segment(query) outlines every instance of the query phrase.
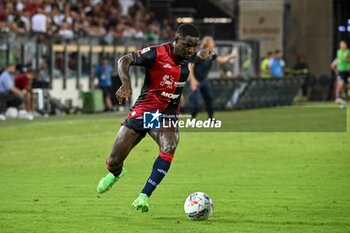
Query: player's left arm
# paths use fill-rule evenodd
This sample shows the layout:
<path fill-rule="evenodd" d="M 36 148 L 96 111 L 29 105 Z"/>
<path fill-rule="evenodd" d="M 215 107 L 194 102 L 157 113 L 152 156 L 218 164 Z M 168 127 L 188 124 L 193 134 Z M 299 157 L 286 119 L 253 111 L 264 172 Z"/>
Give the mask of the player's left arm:
<path fill-rule="evenodd" d="M 197 89 L 199 83 L 198 82 L 196 79 L 194 72 L 194 66 L 196 66 L 192 63 L 189 63 L 188 66 L 189 72 L 190 70 L 189 77 L 191 88 L 191 90 L 194 91 Z"/>
<path fill-rule="evenodd" d="M 344 55 L 344 56 L 343 60 L 347 62 L 350 62 L 350 51 L 348 52 Z"/>

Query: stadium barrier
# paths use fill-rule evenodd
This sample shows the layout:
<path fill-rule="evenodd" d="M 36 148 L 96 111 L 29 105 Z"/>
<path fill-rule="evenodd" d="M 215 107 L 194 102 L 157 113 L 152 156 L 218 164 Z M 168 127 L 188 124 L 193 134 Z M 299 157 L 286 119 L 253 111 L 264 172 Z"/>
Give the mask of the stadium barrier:
<path fill-rule="evenodd" d="M 266 79 L 258 78 L 244 79 L 240 78 L 234 79 L 210 79 L 209 81 L 213 98 L 213 106 L 215 110 L 232 109 L 243 109 L 267 107 L 291 105 L 295 96 L 296 96 L 303 85 L 305 81 L 305 76 L 294 76 L 296 77 L 272 78 Z M 185 102 L 187 111 L 190 109 L 191 92 L 190 85 L 187 85 L 184 91 Z M 205 103 L 200 95 L 198 104 L 200 109 L 205 109 Z"/>
<path fill-rule="evenodd" d="M 79 103 L 75 100 L 79 95 L 80 91 L 88 91 L 94 89 L 94 68 L 101 56 L 109 57 L 112 63 L 126 53 L 148 46 L 153 42 L 141 40 L 115 40 L 112 45 L 103 43 L 103 38 L 93 37 L 78 38 L 68 41 L 61 38 L 49 38 L 44 42 L 40 41 L 35 34 L 1 33 L 0 34 L 0 55 L 1 59 L 0 64 L 3 67 L 10 62 L 14 62 L 18 64 L 31 64 L 35 68 L 46 67 L 44 74 L 49 80 L 49 88 L 54 97 L 62 101 L 73 99 L 73 103 Z M 252 47 L 246 43 L 230 41 L 217 41 L 217 53 L 222 54 L 228 54 L 233 50 L 237 50 L 239 57 L 222 66 L 215 63 L 209 75 L 213 97 L 213 105 L 215 109 L 235 108 L 239 109 L 291 104 L 294 97 L 300 87 L 300 77 L 273 79 L 246 78 L 255 75 L 253 71 L 241 65 L 252 59 Z M 139 90 L 143 83 L 144 71 L 137 67 L 133 67 L 131 71 L 133 89 Z M 190 88 L 186 86 L 185 93 L 186 105 L 189 109 Z M 119 88 L 120 84 L 119 79 L 113 78 L 113 89 Z M 67 86 L 69 80 L 70 86 L 73 80 L 75 87 Z M 199 106 L 204 107 L 203 101 L 201 98 Z M 134 95 L 129 104 L 137 99 Z M 117 73 L 112 75 L 116 77 Z M 223 77 L 218 79 L 214 77 Z"/>
<path fill-rule="evenodd" d="M 268 79 L 254 78 L 249 80 L 248 84 L 244 90 L 240 93 L 239 97 L 236 102 L 232 102 L 234 108 L 237 109 L 255 108 L 264 107 L 291 105 L 295 96 L 297 96 L 298 92 L 301 88 L 305 81 L 305 77 L 299 76 L 301 77 L 295 77 L 273 78 Z"/>

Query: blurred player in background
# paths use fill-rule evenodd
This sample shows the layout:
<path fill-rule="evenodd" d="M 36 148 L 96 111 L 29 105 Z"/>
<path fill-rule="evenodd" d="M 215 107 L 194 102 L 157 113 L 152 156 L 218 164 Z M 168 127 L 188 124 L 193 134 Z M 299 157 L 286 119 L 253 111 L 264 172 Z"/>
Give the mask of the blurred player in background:
<path fill-rule="evenodd" d="M 198 111 L 198 100 L 199 92 L 201 92 L 203 98 L 205 103 L 207 112 L 208 114 L 208 118 L 214 118 L 214 113 L 212 105 L 212 96 L 210 90 L 208 79 L 208 74 L 211 68 L 212 64 L 214 60 L 220 63 L 225 63 L 237 56 L 237 52 L 233 51 L 231 54 L 224 56 L 219 56 L 215 54 L 208 60 L 195 60 L 190 66 L 191 74 L 190 72 L 191 91 L 192 89 L 191 98 L 191 112 L 192 118 L 196 118 Z M 205 36 L 202 40 L 201 45 L 201 49 L 207 49 L 212 50 L 215 46 L 215 42 L 213 38 L 209 36 Z"/>
<path fill-rule="evenodd" d="M 270 61 L 270 70 L 272 77 L 275 77 L 280 78 L 284 76 L 284 69 L 286 64 L 285 63 L 282 57 L 281 51 L 277 49 L 276 49 L 273 57 Z"/>
<path fill-rule="evenodd" d="M 343 102 L 342 98 L 341 98 L 343 86 L 343 83 L 338 71 L 337 66 L 338 62 L 337 58 L 335 58 L 330 65 L 330 67 L 334 73 L 336 77 L 335 97 L 335 101 L 336 103 L 340 103 Z"/>
<path fill-rule="evenodd" d="M 305 78 L 304 85 L 303 83 L 302 90 L 302 96 L 306 98 L 308 97 L 308 92 L 309 92 L 308 88 L 309 78 L 309 67 L 306 61 L 304 54 L 300 53 L 299 53 L 296 58 L 296 64 L 294 65 L 293 70 L 290 70 L 289 73 L 292 73 L 296 75 L 303 75 Z"/>
<path fill-rule="evenodd" d="M 207 60 L 211 58 L 213 54 L 212 50 L 208 49 L 201 50 L 196 55 L 196 48 L 199 43 L 199 33 L 196 27 L 191 24 L 183 24 L 178 27 L 175 38 L 175 41 L 156 46 L 149 47 L 123 56 L 118 62 L 118 72 L 123 85 L 116 91 L 116 96 L 120 104 L 131 96 L 132 92 L 130 82 L 129 71 L 131 65 L 142 66 L 146 68 L 146 74 L 141 94 L 132 108 L 126 119 L 122 124 L 114 144 L 110 155 L 106 162 L 109 173 L 101 179 L 97 187 L 97 191 L 101 193 L 105 192 L 111 188 L 115 182 L 125 175 L 125 170 L 123 167 L 123 162 L 126 158 L 131 150 L 144 138 L 147 133 L 152 137 L 159 147 L 159 153 L 157 159 L 155 160 L 151 174 L 139 196 L 132 204 L 137 209 L 143 212 L 148 212 L 149 208 L 148 200 L 152 193 L 160 183 L 167 173 L 170 167 L 179 139 L 178 128 L 174 126 L 162 129 L 153 128 L 149 129 L 143 127 L 144 113 L 152 113 L 153 120 L 157 119 L 161 116 L 166 119 L 171 121 L 176 119 L 180 98 L 189 74 L 188 63 L 194 59 L 202 59 Z"/>
<path fill-rule="evenodd" d="M 272 53 L 270 50 L 266 55 L 262 61 L 260 65 L 260 76 L 263 78 L 269 78 L 271 77 L 270 66 L 270 61 L 272 57 Z"/>
<path fill-rule="evenodd" d="M 341 41 L 337 53 L 337 70 L 341 79 L 342 79 L 343 85 L 344 97 L 346 99 L 350 98 L 349 97 L 348 90 L 348 79 L 350 76 L 350 50 L 349 50 L 346 42 L 345 41 Z"/>

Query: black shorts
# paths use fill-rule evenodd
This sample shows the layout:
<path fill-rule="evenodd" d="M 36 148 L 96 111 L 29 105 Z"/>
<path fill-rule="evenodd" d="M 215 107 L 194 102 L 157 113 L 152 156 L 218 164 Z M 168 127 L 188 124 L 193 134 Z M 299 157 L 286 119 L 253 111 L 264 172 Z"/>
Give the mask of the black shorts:
<path fill-rule="evenodd" d="M 121 125 L 122 125 L 126 127 L 135 131 L 135 132 L 140 134 L 144 136 L 143 137 L 151 130 L 162 130 L 161 128 L 157 129 L 153 128 L 154 129 L 150 129 L 146 128 L 145 130 L 143 123 L 143 119 L 128 118 L 127 117 Z M 178 119 L 176 118 L 167 118 L 167 121 L 175 121 Z M 178 130 L 176 127 L 175 131 L 178 132 Z M 168 130 L 169 128 L 165 129 L 163 130 Z"/>
<path fill-rule="evenodd" d="M 127 118 L 126 118 L 122 124 L 120 124 L 128 128 L 133 130 L 137 133 L 142 134 L 144 136 L 148 133 L 150 129 L 144 129 L 143 124 L 143 119 Z"/>
<path fill-rule="evenodd" d="M 7 109 L 5 108 L 12 107 L 19 108 L 23 103 L 24 102 L 24 98 L 21 96 L 16 94 L 11 91 L 7 91 L 9 92 L 0 93 L 0 112 L 3 112 Z"/>
<path fill-rule="evenodd" d="M 340 70 L 339 75 L 343 81 L 343 82 L 347 84 L 348 83 L 348 79 L 350 76 L 350 71 L 341 71 Z"/>

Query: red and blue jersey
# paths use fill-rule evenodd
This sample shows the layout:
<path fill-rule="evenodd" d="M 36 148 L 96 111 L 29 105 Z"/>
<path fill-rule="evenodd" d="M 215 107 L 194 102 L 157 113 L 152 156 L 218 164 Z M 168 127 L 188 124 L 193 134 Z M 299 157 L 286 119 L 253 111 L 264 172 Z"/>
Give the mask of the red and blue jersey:
<path fill-rule="evenodd" d="M 169 115 L 173 115 L 177 114 L 181 95 L 189 75 L 188 63 L 194 58 L 186 60 L 179 60 L 174 53 L 174 43 L 167 43 L 157 46 L 151 46 L 131 53 L 132 54 L 134 65 L 145 67 L 145 78 L 141 93 L 131 110 L 128 116 L 130 118 L 136 118 L 141 119 L 144 112 L 154 112 L 158 111 L 163 114 Z"/>

